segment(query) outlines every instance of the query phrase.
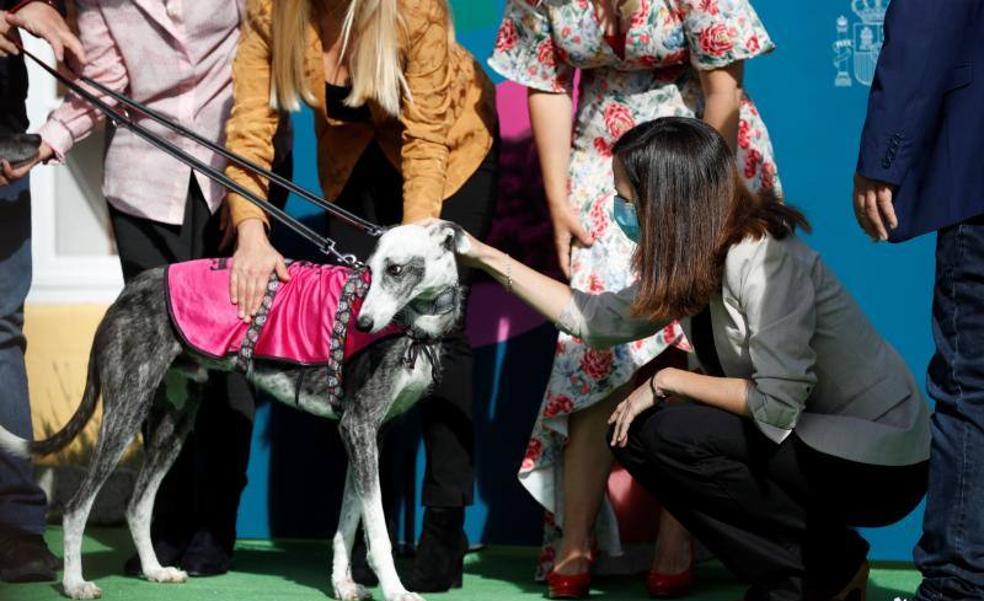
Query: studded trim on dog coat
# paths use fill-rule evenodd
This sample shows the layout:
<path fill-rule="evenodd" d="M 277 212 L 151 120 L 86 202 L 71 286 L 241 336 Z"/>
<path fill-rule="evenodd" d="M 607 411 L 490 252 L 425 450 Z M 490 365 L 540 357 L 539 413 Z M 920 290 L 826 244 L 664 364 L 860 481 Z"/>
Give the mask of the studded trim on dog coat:
<path fill-rule="evenodd" d="M 337 398 L 341 393 L 341 378 L 344 362 L 377 340 L 402 333 L 398 327 L 391 326 L 376 334 L 365 334 L 354 327 L 371 279 L 369 270 L 301 262 L 288 263 L 289 280 L 281 283 L 274 274 L 271 278 L 259 312 L 249 324 L 238 318 L 238 307 L 232 304 L 229 297 L 232 259 L 204 259 L 168 265 L 166 279 L 168 306 L 172 322 L 185 345 L 204 355 L 218 360 L 235 356 L 240 370 L 249 371 L 253 359 L 264 359 L 308 366 L 325 365 L 329 370 L 330 393 Z"/>

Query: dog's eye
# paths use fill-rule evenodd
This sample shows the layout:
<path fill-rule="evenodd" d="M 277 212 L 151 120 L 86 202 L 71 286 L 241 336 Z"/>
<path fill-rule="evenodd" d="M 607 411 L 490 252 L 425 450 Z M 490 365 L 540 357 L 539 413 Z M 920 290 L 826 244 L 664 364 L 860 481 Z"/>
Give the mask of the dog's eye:
<path fill-rule="evenodd" d="M 386 270 L 388 275 L 396 277 L 401 275 L 403 273 L 404 267 L 403 265 L 395 264 L 390 264 Z"/>

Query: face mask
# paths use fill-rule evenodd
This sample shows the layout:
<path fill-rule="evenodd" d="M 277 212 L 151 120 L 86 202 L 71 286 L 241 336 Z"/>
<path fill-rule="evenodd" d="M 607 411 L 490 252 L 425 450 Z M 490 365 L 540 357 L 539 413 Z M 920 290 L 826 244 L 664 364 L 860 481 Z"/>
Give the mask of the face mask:
<path fill-rule="evenodd" d="M 638 244 L 641 237 L 640 227 L 635 206 L 628 200 L 617 193 L 614 198 L 613 218 L 627 237 L 633 242 Z"/>

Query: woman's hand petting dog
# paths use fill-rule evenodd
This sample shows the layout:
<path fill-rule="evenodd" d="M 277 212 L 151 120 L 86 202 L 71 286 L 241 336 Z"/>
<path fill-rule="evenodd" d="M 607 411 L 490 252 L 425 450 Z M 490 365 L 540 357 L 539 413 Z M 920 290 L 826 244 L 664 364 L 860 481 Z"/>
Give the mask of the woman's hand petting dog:
<path fill-rule="evenodd" d="M 14 165 L 6 160 L 0 160 L 0 186 L 4 186 L 20 179 L 27 175 L 38 163 L 45 163 L 54 157 L 54 151 L 46 144 L 42 142 L 37 153 L 33 158 L 26 162 Z"/>
<path fill-rule="evenodd" d="M 460 232 L 464 237 L 464 243 L 459 243 L 455 245 L 455 252 L 460 264 L 467 267 L 481 267 L 488 251 L 489 247 L 461 228 Z M 439 223 L 443 220 L 432 218 L 428 218 L 414 222 L 414 225 L 427 226 L 433 223 Z"/>
<path fill-rule="evenodd" d="M 271 274 L 275 272 L 282 283 L 288 281 L 290 276 L 283 256 L 274 249 L 270 243 L 263 222 L 257 219 L 248 219 L 239 224 L 237 247 L 233 256 L 232 271 L 230 277 L 230 301 L 239 307 L 239 317 L 245 321 L 250 321 L 257 313 L 261 305 Z"/>

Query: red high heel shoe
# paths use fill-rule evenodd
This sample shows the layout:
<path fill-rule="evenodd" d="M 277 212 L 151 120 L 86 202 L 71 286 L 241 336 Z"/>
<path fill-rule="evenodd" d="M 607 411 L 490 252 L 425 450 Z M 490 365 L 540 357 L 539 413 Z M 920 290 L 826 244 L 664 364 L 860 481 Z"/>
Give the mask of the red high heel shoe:
<path fill-rule="evenodd" d="M 678 598 L 688 596 L 694 583 L 694 559 L 693 546 L 691 549 L 690 562 L 686 570 L 678 574 L 668 575 L 652 570 L 648 573 L 646 581 L 647 592 L 651 598 Z"/>
<path fill-rule="evenodd" d="M 552 568 L 545 578 L 548 586 L 548 598 L 555 599 L 579 599 L 588 597 L 592 578 L 591 570 L 596 558 L 596 549 L 593 544 L 588 558 L 589 566 L 587 572 L 567 575 L 556 573 Z"/>
<path fill-rule="evenodd" d="M 557 573 L 552 570 L 546 575 L 546 581 L 548 585 L 548 597 L 552 599 L 578 599 L 585 598 L 589 595 L 591 580 L 591 574 L 590 570 L 582 573 L 567 575 Z"/>

